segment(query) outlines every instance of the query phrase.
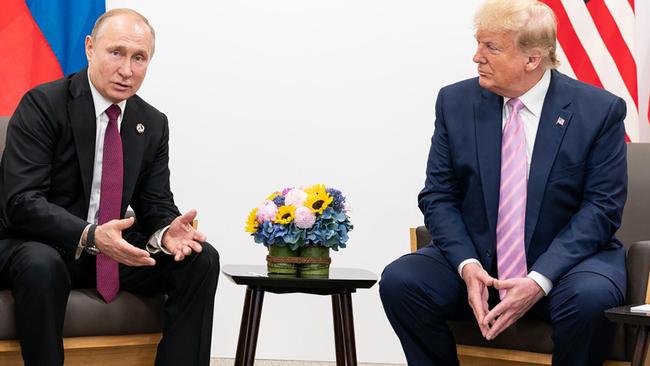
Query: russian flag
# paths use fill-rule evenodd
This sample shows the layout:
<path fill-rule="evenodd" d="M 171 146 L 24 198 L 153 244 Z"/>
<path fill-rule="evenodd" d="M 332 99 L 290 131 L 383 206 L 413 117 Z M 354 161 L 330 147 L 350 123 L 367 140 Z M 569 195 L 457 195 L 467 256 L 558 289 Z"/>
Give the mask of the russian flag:
<path fill-rule="evenodd" d="M 105 0 L 1 0 L 0 5 L 0 116 L 10 116 L 24 93 L 36 85 L 56 79 L 82 69 L 87 63 L 84 50 L 84 37 L 90 34 L 95 21 L 105 10 Z"/>

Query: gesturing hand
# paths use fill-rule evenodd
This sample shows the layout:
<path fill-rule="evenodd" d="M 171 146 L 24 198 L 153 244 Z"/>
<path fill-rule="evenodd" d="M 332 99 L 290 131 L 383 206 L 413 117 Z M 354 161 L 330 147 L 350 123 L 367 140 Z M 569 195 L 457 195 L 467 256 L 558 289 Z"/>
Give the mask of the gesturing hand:
<path fill-rule="evenodd" d="M 207 237 L 202 233 L 193 228 L 192 223 L 197 215 L 197 210 L 191 210 L 184 214 L 174 219 L 163 236 L 162 243 L 168 251 L 173 254 L 176 261 L 181 261 L 187 256 L 194 252 L 198 253 L 202 251 L 202 243 L 206 241 Z"/>
<path fill-rule="evenodd" d="M 155 265 L 155 261 L 148 252 L 132 245 L 122 238 L 122 231 L 132 226 L 135 218 L 131 218 L 117 220 L 113 220 L 97 226 L 95 233 L 95 244 L 100 251 L 114 260 L 128 266 L 151 266 Z"/>
<path fill-rule="evenodd" d="M 472 309 L 482 334 L 485 337 L 489 330 L 488 323 L 484 321 L 484 319 L 489 310 L 488 303 L 488 299 L 489 295 L 488 291 L 488 287 L 492 285 L 495 279 L 490 276 L 481 266 L 476 263 L 467 263 L 462 270 L 462 277 L 466 284 L 469 304 Z"/>
<path fill-rule="evenodd" d="M 496 289 L 507 289 L 507 293 L 500 303 L 496 306 L 487 314 L 483 320 L 483 326 L 491 325 L 489 331 L 484 335 L 487 340 L 492 340 L 503 331 L 520 318 L 536 303 L 543 297 L 544 292 L 540 286 L 533 280 L 527 277 L 504 280 L 494 280 L 493 284 Z"/>

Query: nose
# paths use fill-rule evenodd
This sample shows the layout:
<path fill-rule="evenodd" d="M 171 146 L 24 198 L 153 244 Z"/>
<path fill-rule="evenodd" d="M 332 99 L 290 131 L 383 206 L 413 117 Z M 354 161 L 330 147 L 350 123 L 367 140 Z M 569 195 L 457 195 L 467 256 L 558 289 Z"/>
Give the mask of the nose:
<path fill-rule="evenodd" d="M 472 60 L 476 63 L 479 64 L 484 64 L 486 61 L 485 57 L 483 55 L 480 45 L 476 47 L 477 48 Z"/>
<path fill-rule="evenodd" d="M 121 64 L 117 72 L 121 75 L 120 76 L 126 79 L 131 77 L 133 73 L 132 70 L 131 64 L 131 60 L 129 58 L 125 58 Z"/>

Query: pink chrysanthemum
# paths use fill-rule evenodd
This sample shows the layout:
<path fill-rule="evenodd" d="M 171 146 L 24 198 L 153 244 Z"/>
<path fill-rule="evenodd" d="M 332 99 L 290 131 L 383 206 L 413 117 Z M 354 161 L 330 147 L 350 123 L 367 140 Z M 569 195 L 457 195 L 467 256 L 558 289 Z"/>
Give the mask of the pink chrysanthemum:
<path fill-rule="evenodd" d="M 307 229 L 311 228 L 314 224 L 316 220 L 316 216 L 308 207 L 301 206 L 295 210 L 295 215 L 294 222 L 297 227 L 303 229 Z"/>
<path fill-rule="evenodd" d="M 307 195 L 304 191 L 300 189 L 295 188 L 288 191 L 285 195 L 285 205 L 293 205 L 298 208 L 298 207 L 302 207 L 304 202 L 307 197 Z"/>
<path fill-rule="evenodd" d="M 256 215 L 257 220 L 260 224 L 266 221 L 270 221 L 274 220 L 278 210 L 278 208 L 274 202 L 270 200 L 266 200 L 263 204 L 258 207 L 257 217 Z"/>

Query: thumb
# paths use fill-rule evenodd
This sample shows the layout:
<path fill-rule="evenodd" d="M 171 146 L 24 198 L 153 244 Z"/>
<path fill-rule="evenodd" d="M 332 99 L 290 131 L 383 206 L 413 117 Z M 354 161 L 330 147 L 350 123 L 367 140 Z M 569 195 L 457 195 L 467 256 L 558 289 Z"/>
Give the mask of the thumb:
<path fill-rule="evenodd" d="M 119 220 L 115 220 L 115 227 L 120 230 L 124 230 L 132 226 L 133 225 L 135 221 L 134 217 L 130 217 L 128 218 Z"/>
<path fill-rule="evenodd" d="M 511 280 L 499 280 L 495 279 L 493 282 L 493 286 L 497 289 L 508 289 L 512 287 L 513 285 L 513 281 Z"/>
<path fill-rule="evenodd" d="M 197 214 L 197 210 L 193 209 L 190 210 L 181 216 L 181 221 L 185 223 L 190 223 L 196 218 Z"/>

